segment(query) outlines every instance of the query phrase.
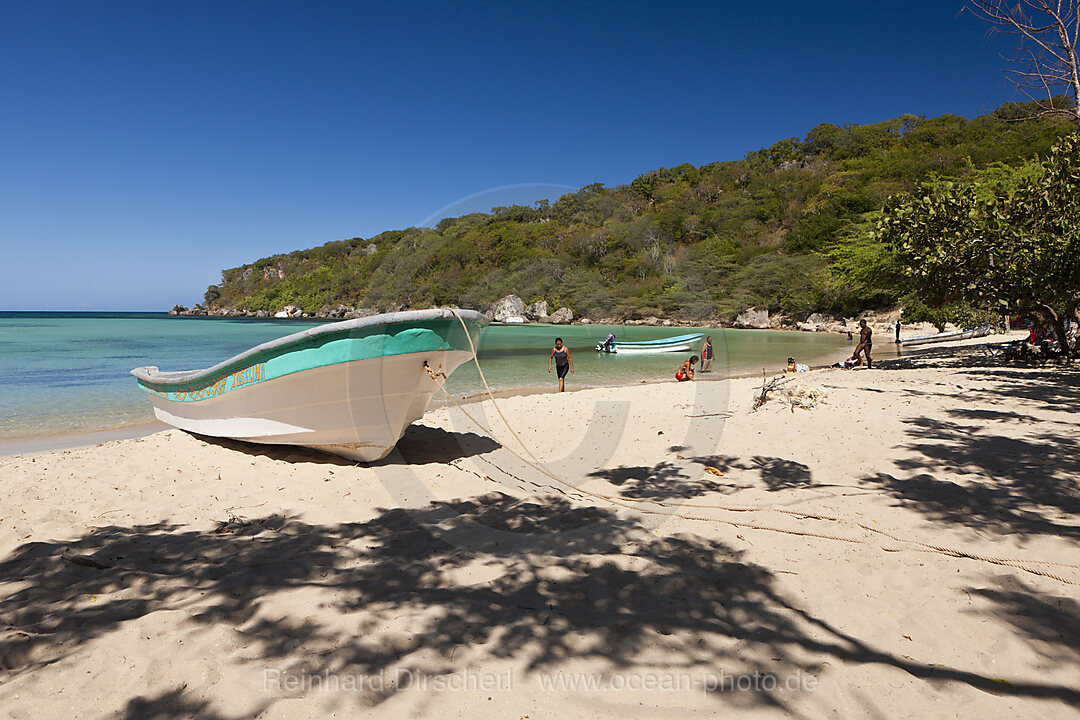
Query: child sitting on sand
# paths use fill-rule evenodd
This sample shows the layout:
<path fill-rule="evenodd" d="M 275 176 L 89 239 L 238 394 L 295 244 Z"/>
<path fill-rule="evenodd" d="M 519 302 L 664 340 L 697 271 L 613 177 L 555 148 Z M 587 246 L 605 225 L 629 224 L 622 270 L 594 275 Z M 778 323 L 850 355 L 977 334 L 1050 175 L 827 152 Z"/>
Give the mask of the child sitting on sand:
<path fill-rule="evenodd" d="M 694 366 L 698 361 L 698 356 L 691 356 L 688 360 L 683 363 L 675 375 L 675 379 L 680 382 L 694 380 Z"/>

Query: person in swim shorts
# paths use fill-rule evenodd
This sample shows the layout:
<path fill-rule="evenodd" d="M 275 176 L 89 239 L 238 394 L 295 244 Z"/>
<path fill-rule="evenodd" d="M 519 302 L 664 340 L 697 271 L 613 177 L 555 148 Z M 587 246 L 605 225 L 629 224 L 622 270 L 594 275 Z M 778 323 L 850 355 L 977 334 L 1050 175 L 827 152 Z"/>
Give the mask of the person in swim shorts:
<path fill-rule="evenodd" d="M 559 380 L 559 392 L 565 391 L 565 377 L 567 372 L 574 373 L 572 361 L 568 348 L 565 347 L 561 338 L 556 338 L 554 346 L 549 357 L 548 372 L 551 373 L 553 359 L 555 362 L 556 373 Z"/>
<path fill-rule="evenodd" d="M 708 336 L 702 346 L 701 353 L 701 364 L 700 373 L 711 372 L 711 369 L 714 355 L 712 341 L 712 336 Z"/>

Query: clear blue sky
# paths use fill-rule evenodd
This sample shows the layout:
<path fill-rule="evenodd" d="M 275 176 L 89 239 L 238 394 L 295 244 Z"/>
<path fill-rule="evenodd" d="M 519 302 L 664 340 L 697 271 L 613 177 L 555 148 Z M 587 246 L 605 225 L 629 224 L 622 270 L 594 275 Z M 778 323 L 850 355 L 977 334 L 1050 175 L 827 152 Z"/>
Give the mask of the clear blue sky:
<path fill-rule="evenodd" d="M 265 2 L 0 0 L 0 309 L 159 310 L 197 302 L 223 269 L 275 253 L 421 224 L 441 211 L 452 215 L 516 201 L 527 203 L 593 182 L 618 185 L 656 167 L 734 159 L 824 122 L 877 122 L 903 113 L 976 115 L 1018 97 L 1000 72 L 1007 38 L 987 38 L 985 25 L 961 9 L 962 0 L 913 2 L 529 2 Z"/>

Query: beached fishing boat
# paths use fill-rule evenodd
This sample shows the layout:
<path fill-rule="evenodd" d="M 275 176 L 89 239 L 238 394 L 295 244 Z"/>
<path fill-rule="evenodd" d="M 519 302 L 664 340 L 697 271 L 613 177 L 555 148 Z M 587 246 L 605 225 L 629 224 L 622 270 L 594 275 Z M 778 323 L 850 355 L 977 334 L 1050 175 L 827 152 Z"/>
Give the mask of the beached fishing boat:
<path fill-rule="evenodd" d="M 676 352 L 683 352 L 691 350 L 694 344 L 703 337 L 705 333 L 696 333 L 647 341 L 628 342 L 618 341 L 612 344 L 602 342 L 597 344 L 595 351 L 610 354 L 634 354 Z"/>
<path fill-rule="evenodd" d="M 391 313 L 314 327 L 255 347 L 207 369 L 164 373 L 156 367 L 140 367 L 131 371 L 151 399 L 156 417 L 166 423 L 194 433 L 258 443 L 299 445 L 363 461 L 377 460 L 389 453 L 409 425 L 422 416 L 438 386 L 424 366 L 448 374 L 472 357 L 469 335 L 475 343 L 481 328 L 489 322 L 483 314 L 459 309 L 460 320 L 448 309 L 434 309 Z"/>
<path fill-rule="evenodd" d="M 987 325 L 979 328 L 952 331 L 903 339 L 901 339 L 901 345 L 909 347 L 947 341 L 967 339 L 977 337 L 982 337 L 988 334 L 991 326 Z"/>

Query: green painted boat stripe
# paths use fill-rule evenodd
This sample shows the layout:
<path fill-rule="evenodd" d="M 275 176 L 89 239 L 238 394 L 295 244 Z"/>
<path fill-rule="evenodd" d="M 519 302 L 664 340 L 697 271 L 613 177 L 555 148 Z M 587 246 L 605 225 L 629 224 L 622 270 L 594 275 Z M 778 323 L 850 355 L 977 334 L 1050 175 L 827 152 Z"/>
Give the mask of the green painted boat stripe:
<path fill-rule="evenodd" d="M 138 383 L 150 394 L 176 402 L 193 402 L 217 396 L 241 387 L 320 367 L 373 358 L 443 350 L 468 350 L 468 343 L 456 319 L 435 319 L 427 321 L 344 330 L 338 333 L 323 333 L 246 357 L 243 361 L 220 368 L 216 371 L 180 382 L 154 382 L 139 378 Z M 472 331 L 476 325 L 468 323 Z"/>

